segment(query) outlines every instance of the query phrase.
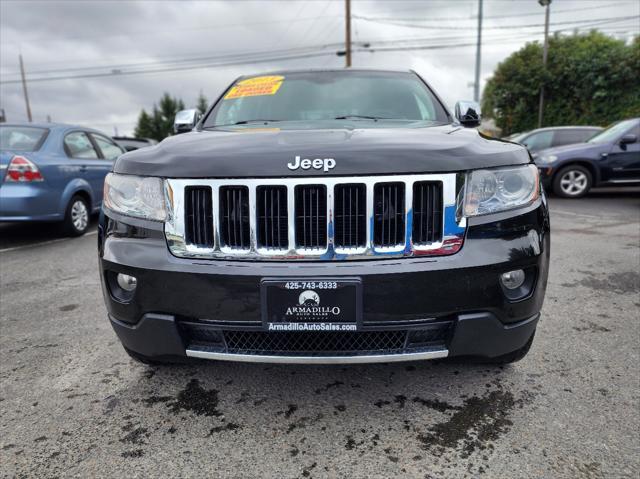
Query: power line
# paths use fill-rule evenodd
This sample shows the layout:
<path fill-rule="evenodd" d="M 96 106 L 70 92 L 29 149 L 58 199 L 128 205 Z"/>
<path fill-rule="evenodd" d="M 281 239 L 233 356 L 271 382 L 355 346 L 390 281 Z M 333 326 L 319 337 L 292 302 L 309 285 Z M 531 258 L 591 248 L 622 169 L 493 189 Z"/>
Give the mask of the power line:
<path fill-rule="evenodd" d="M 54 73 L 88 72 L 101 69 L 116 70 L 130 68 L 141 68 L 173 64 L 185 64 L 197 62 L 231 59 L 239 59 L 264 55 L 270 56 L 293 53 L 302 53 L 321 49 L 336 48 L 342 45 L 341 41 L 327 44 L 277 50 L 269 50 L 246 52 L 236 52 L 224 54 L 213 55 L 174 59 L 170 60 L 157 60 L 145 62 L 118 64 L 108 64 L 80 67 L 73 67 L 57 69 L 29 71 L 30 75 L 37 74 L 44 75 Z M 1 83 L 10 83 L 12 80 L 0 82 Z M 6 74 L 2 76 L 11 75 L 12 74 Z"/>
<path fill-rule="evenodd" d="M 465 17 L 458 16 L 444 17 L 431 17 L 423 19 L 416 18 L 416 16 L 408 17 L 402 17 L 389 16 L 385 17 L 369 17 L 367 19 L 401 21 L 423 22 L 434 21 L 454 21 L 477 20 L 473 16 Z M 572 13 L 580 11 L 586 11 L 602 9 L 609 9 L 615 6 L 625 5 L 633 2 L 619 2 L 617 3 L 609 3 L 605 5 L 562 10 L 554 10 L 554 15 L 565 13 Z M 497 15 L 489 16 L 483 15 L 483 19 L 520 18 L 520 17 L 537 16 L 541 16 L 540 12 L 526 12 L 528 13 L 523 13 L 503 15 Z"/>
<path fill-rule="evenodd" d="M 29 79 L 30 82 L 38 82 L 123 76 L 128 75 L 152 74 L 210 68 L 246 64 L 285 61 L 336 55 L 335 49 L 342 47 L 342 42 L 322 45 L 280 50 L 276 52 L 270 51 L 238 53 L 204 57 L 189 58 L 171 61 L 149 62 L 142 64 L 130 64 L 125 67 L 138 68 L 131 70 L 121 70 L 112 66 L 92 67 L 85 67 L 77 69 L 68 69 L 68 71 L 84 71 L 88 68 L 92 70 L 103 68 L 111 71 L 82 73 L 75 75 L 43 76 Z M 434 50 L 475 46 L 476 42 L 465 42 L 466 38 L 471 40 L 471 36 L 457 36 L 452 37 L 432 37 L 398 40 L 359 41 L 355 43 L 355 51 L 372 53 L 379 52 L 397 51 Z M 524 32 L 520 35 L 506 34 L 497 34 L 486 36 L 484 44 L 502 44 L 506 41 L 531 38 L 539 34 L 538 32 Z M 0 81 L 0 84 L 11 84 L 20 83 L 21 79 Z M 572 28 L 556 29 L 553 33 L 557 33 Z M 405 44 L 408 42 L 423 42 L 417 45 Z M 392 46 L 376 46 L 375 44 L 388 45 Z M 435 41 L 440 43 L 423 43 Z"/>
<path fill-rule="evenodd" d="M 248 52 L 235 52 L 223 54 L 189 57 L 180 57 L 176 59 L 156 60 L 144 62 L 130 63 L 103 64 L 81 67 L 72 67 L 57 69 L 29 71 L 29 75 L 48 75 L 56 73 L 90 73 L 96 70 L 110 70 L 106 72 L 97 72 L 101 73 L 114 74 L 123 73 L 114 70 L 151 68 L 160 66 L 185 65 L 197 63 L 227 60 L 249 60 L 263 56 L 269 57 L 299 53 L 315 52 L 322 49 L 333 49 L 338 48 L 342 45 L 341 41 L 319 45 L 313 45 L 277 50 L 268 50 Z M 353 43 L 370 48 L 374 45 L 395 44 L 403 44 L 415 42 L 444 41 L 457 41 L 471 39 L 473 35 L 461 35 L 447 36 L 438 35 L 427 37 L 414 37 L 390 40 L 361 40 Z M 496 33 L 484 35 L 488 39 L 510 39 L 513 33 Z M 532 32 L 522 32 L 526 36 L 534 36 L 544 31 Z M 600 21 L 578 27 L 577 29 L 590 28 Z M 19 72 L 2 74 L 4 78 L 14 75 L 19 76 Z M 563 29 L 558 29 L 554 32 L 576 29 L 572 27 Z M 0 83 L 11 83 L 18 78 L 14 78 Z M 600 30 L 607 30 L 606 26 Z"/>
<path fill-rule="evenodd" d="M 312 32 L 319 19 L 322 18 L 331 4 L 331 0 L 327 0 L 322 10 L 316 18 L 316 20 L 307 28 L 306 35 L 308 36 L 310 32 Z"/>
<path fill-rule="evenodd" d="M 433 30 L 433 29 L 444 30 L 469 30 L 470 27 L 466 26 L 423 25 L 419 25 L 411 23 L 407 23 L 388 21 L 378 20 L 367 17 L 353 15 L 354 18 L 371 22 L 413 28 Z M 552 26 L 569 25 L 576 25 L 593 22 L 594 25 L 626 21 L 640 18 L 640 14 L 635 16 L 628 16 L 612 17 L 596 20 L 576 20 L 559 22 L 555 22 Z M 543 27 L 544 24 L 535 23 L 537 24 L 517 25 L 500 25 L 484 27 L 487 29 L 511 29 L 534 28 Z"/>
<path fill-rule="evenodd" d="M 334 51 L 325 51 L 321 52 L 309 53 L 275 57 L 270 57 L 222 62 L 209 63 L 198 65 L 192 65 L 153 69 L 155 70 L 139 70 L 111 72 L 95 73 L 52 77 L 32 78 L 28 79 L 30 83 L 52 81 L 95 78 L 106 77 L 116 77 L 141 74 L 150 74 L 177 71 L 185 71 L 208 68 L 226 66 L 282 61 L 311 58 L 329 55 L 336 56 Z M 11 80 L 7 81 L 1 81 L 0 84 L 9 84 L 20 83 L 20 80 Z"/>

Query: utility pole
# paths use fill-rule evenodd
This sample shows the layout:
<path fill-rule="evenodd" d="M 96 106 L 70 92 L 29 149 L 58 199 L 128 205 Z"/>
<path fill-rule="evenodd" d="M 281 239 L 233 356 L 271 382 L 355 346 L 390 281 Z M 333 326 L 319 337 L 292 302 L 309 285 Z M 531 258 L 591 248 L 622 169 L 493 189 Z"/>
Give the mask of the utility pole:
<path fill-rule="evenodd" d="M 24 68 L 23 59 L 21 54 L 19 54 L 19 59 L 21 75 L 24 95 L 26 106 L 28 121 L 32 123 L 32 116 L 29 101 L 26 81 Z"/>
<path fill-rule="evenodd" d="M 543 56 L 543 71 L 546 73 L 548 51 L 548 34 L 549 30 L 550 10 L 550 5 L 552 0 L 538 0 L 539 4 L 545 7 L 545 28 L 544 33 Z M 538 128 L 541 128 L 543 124 L 544 102 L 544 78 L 540 90 L 539 104 L 538 119 Z"/>
<path fill-rule="evenodd" d="M 475 71 L 474 94 L 474 101 L 479 103 L 480 95 L 480 80 L 481 58 L 482 29 L 483 11 L 483 0 L 478 0 L 478 15 L 477 38 L 476 58 Z"/>
<path fill-rule="evenodd" d="M 351 67 L 352 63 L 351 38 L 351 0 L 345 0 L 345 8 L 346 17 L 345 21 L 346 25 L 345 50 L 346 67 Z"/>

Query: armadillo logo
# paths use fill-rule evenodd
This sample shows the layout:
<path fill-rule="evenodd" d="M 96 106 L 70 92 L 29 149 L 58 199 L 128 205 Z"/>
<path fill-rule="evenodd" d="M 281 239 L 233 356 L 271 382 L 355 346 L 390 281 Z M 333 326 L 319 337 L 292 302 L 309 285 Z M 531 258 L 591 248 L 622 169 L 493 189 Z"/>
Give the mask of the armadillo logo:
<path fill-rule="evenodd" d="M 306 319 L 333 316 L 338 316 L 340 313 L 340 307 L 336 306 L 320 306 L 320 298 L 317 292 L 312 290 L 304 290 L 299 296 L 298 301 L 298 305 L 294 306 L 288 307 L 285 316 L 294 316 L 300 319 Z"/>
<path fill-rule="evenodd" d="M 320 298 L 318 294 L 314 291 L 310 290 L 306 290 L 300 294 L 299 299 L 299 305 L 304 306 L 319 306 L 320 302 Z"/>

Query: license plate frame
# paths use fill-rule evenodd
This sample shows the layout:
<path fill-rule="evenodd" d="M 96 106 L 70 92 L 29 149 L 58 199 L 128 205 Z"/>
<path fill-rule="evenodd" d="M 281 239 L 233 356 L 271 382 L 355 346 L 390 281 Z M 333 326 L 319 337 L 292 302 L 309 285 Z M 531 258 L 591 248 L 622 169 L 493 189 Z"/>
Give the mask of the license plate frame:
<path fill-rule="evenodd" d="M 261 315 L 263 328 L 268 331 L 356 331 L 362 329 L 362 280 L 356 277 L 327 278 L 323 277 L 311 278 L 286 277 L 288 278 L 263 278 L 260 283 L 261 297 Z"/>

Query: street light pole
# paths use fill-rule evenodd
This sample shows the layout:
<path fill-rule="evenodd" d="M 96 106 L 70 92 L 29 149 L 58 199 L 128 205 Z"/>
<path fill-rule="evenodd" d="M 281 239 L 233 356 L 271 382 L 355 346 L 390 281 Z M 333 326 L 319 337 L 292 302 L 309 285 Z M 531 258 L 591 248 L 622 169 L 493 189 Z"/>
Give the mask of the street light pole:
<path fill-rule="evenodd" d="M 27 117 L 29 122 L 32 122 L 32 117 L 29 100 L 28 95 L 26 80 L 24 68 L 23 59 L 21 54 L 19 54 L 19 61 L 22 83 L 24 96 L 26 105 Z"/>
<path fill-rule="evenodd" d="M 483 0 L 478 0 L 478 16 L 477 39 L 476 58 L 475 71 L 474 94 L 474 101 L 479 103 L 480 91 L 480 80 L 481 58 L 482 27 L 483 13 Z"/>
<path fill-rule="evenodd" d="M 350 0 L 345 0 L 345 11 L 346 17 L 345 22 L 346 26 L 345 45 L 345 53 L 346 67 L 351 67 L 352 63 L 351 38 L 351 4 Z"/>
<path fill-rule="evenodd" d="M 539 4 L 545 7 L 545 28 L 544 33 L 543 56 L 543 72 L 547 73 L 546 72 L 548 51 L 548 37 L 549 29 L 550 9 L 550 5 L 552 0 L 538 0 Z M 540 90 L 539 104 L 538 117 L 538 128 L 541 128 L 543 124 L 544 104 L 544 78 Z"/>

